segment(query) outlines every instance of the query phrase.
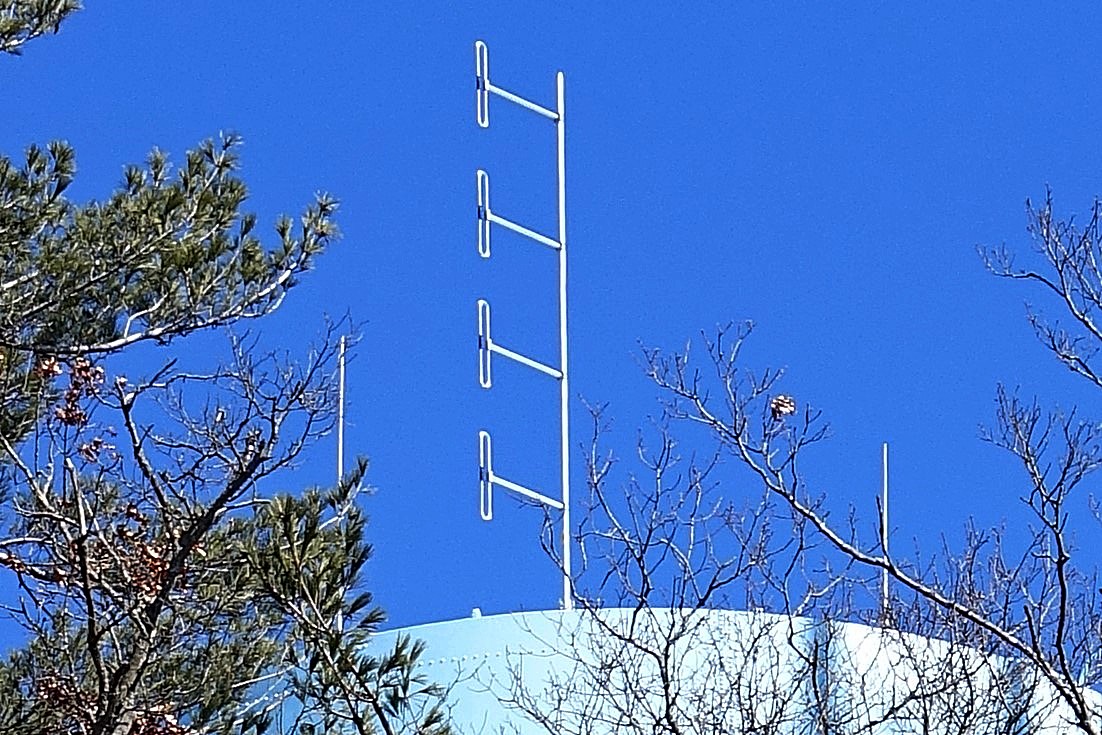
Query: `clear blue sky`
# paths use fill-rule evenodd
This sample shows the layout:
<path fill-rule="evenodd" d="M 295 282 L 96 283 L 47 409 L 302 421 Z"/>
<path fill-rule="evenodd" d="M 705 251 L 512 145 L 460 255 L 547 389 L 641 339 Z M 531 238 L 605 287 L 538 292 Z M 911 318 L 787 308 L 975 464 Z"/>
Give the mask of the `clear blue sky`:
<path fill-rule="evenodd" d="M 1028 249 L 1023 202 L 1052 185 L 1060 212 L 1084 214 L 1102 186 L 1101 112 L 1097 44 L 1102 8 L 1087 2 L 1044 11 L 1025 3 L 699 4 L 686 11 L 644 3 L 338 3 L 93 1 L 53 38 L 33 42 L 22 59 L 0 59 L 7 114 L 0 117 L 0 143 L 10 156 L 31 142 L 65 137 L 78 151 L 77 197 L 102 198 L 121 180 L 122 167 L 159 145 L 180 160 L 185 149 L 223 129 L 241 132 L 252 205 L 268 232 L 278 212 L 297 212 L 319 188 L 341 198 L 343 238 L 263 328 L 267 340 L 294 348 L 330 312 L 366 322 L 350 374 L 349 450 L 372 458 L 371 536 L 378 547 L 369 582 L 396 625 L 453 618 L 479 605 L 486 613 L 556 606 L 556 574 L 536 546 L 537 514 L 500 501 L 493 525 L 478 521 L 475 431 L 493 428 L 500 472 L 535 486 L 555 487 L 557 390 L 550 380 L 498 361 L 492 395 L 476 386 L 474 301 L 489 296 L 500 341 L 553 362 L 556 352 L 554 257 L 528 242 L 496 233 L 495 259 L 486 264 L 475 253 L 475 169 L 492 172 L 495 209 L 546 232 L 554 232 L 554 140 L 551 125 L 496 101 L 489 131 L 474 125 L 473 41 L 488 41 L 494 82 L 552 106 L 555 69 L 566 71 L 572 382 L 575 394 L 610 403 L 620 449 L 628 450 L 637 425 L 656 410 L 655 393 L 639 369 L 637 343 L 676 349 L 689 336 L 731 319 L 753 318 L 760 325 L 747 361 L 788 368 L 787 391 L 824 409 L 835 435 L 807 467 L 812 486 L 871 515 L 881 441 L 893 444 L 893 522 L 898 543 L 957 533 L 970 513 L 986 525 L 1014 512 L 1024 481 L 1008 457 L 977 440 L 977 425 L 993 420 L 995 387 L 999 380 L 1054 403 L 1098 413 L 1098 399 L 1046 356 L 1024 322 L 1024 300 L 1042 298 L 986 276 L 973 248 L 985 242 Z M 330 478 L 334 447 L 321 444 L 288 487 Z M 582 403 L 573 403 L 575 424 L 584 428 Z"/>

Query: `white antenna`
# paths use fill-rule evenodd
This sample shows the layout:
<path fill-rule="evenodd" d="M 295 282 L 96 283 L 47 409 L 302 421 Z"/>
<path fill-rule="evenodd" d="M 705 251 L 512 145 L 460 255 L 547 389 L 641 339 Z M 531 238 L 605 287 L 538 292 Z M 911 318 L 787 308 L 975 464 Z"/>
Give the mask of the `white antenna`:
<path fill-rule="evenodd" d="M 344 434 L 345 412 L 345 380 L 346 358 L 346 338 L 343 334 L 339 339 L 338 358 L 338 410 L 337 433 L 337 481 L 338 487 L 343 480 L 344 472 Z M 344 632 L 343 619 L 343 610 L 338 606 L 335 621 L 337 632 Z M 341 597 L 343 600 L 347 590 L 342 586 L 341 591 Z"/>
<path fill-rule="evenodd" d="M 337 452 L 337 480 L 338 484 L 343 480 L 344 470 L 344 435 L 345 413 L 345 379 L 346 357 L 346 336 L 341 336 L 339 341 L 338 364 L 339 383 L 338 392 Z"/>
<path fill-rule="evenodd" d="M 882 495 L 880 524 L 881 528 L 881 542 L 884 559 L 887 560 L 889 555 L 889 532 L 888 517 L 889 482 L 888 473 L 888 442 L 882 444 Z M 889 572 L 885 567 L 882 571 L 881 588 L 881 615 L 886 620 L 890 610 Z"/>
<path fill-rule="evenodd" d="M 478 252 L 486 260 L 491 256 L 490 237 L 492 223 L 501 226 L 558 252 L 559 274 L 559 326 L 560 358 L 558 368 L 549 366 L 502 346 L 492 339 L 490 328 L 490 304 L 481 298 L 477 303 L 479 341 L 479 383 L 485 389 L 492 387 L 491 356 L 495 353 L 557 379 L 560 389 L 561 496 L 556 499 L 504 478 L 493 471 L 491 434 L 484 430 L 479 432 L 480 515 L 486 522 L 493 519 L 492 495 L 494 485 L 499 486 L 562 512 L 562 608 L 572 610 L 570 511 L 569 486 L 569 427 L 568 406 L 569 392 L 567 338 L 567 271 L 565 181 L 564 74 L 560 70 L 556 76 L 557 99 L 556 110 L 551 110 L 492 84 L 489 78 L 487 45 L 481 41 L 475 41 L 476 80 L 476 117 L 479 127 L 489 127 L 489 98 L 492 93 L 550 120 L 555 124 L 557 141 L 558 237 L 552 238 L 496 214 L 490 207 L 490 184 L 488 172 L 477 170 Z"/>

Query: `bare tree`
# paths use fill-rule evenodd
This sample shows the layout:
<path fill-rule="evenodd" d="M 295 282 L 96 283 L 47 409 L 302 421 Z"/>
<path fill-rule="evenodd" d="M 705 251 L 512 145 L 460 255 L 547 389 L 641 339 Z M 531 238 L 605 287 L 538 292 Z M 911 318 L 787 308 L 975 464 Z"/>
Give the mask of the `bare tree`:
<path fill-rule="evenodd" d="M 254 341 L 233 339 L 231 361 L 212 371 L 188 373 L 171 362 L 148 379 L 130 382 L 84 359 L 41 359 L 35 369 L 68 382 L 21 449 L 0 437 L 5 459 L 4 488 L 12 496 L 12 532 L 0 541 L 0 565 L 14 573 L 23 595 L 7 610 L 28 630 L 29 645 L 0 666 L 0 722 L 6 732 L 135 735 L 260 731 L 293 699 L 302 712 L 296 724 L 324 723 L 326 732 L 447 732 L 438 707 L 439 691 L 410 674 L 421 648 L 405 641 L 385 656 L 368 657 L 357 650 L 384 617 L 361 587 L 360 570 L 370 554 L 356 500 L 366 466 L 362 464 L 337 489 L 308 491 L 301 499 L 264 490 L 275 474 L 293 467 L 310 444 L 332 428 L 334 402 L 332 367 L 336 324 L 302 363 L 258 350 Z"/>
<path fill-rule="evenodd" d="M 612 485 L 614 458 L 600 449 L 607 428 L 602 408 L 592 409 L 594 431 L 587 459 L 589 502 L 575 533 L 583 566 L 574 580 L 578 611 L 553 615 L 551 628 L 530 628 L 530 647 L 511 651 L 508 681 L 485 681 L 516 714 L 547 733 L 853 733 L 1009 733 L 1038 731 L 1053 711 L 1054 694 L 1042 685 L 1034 668 L 1004 654 L 1005 648 L 915 600 L 898 602 L 890 618 L 860 606 L 875 597 L 876 577 L 855 560 L 835 552 L 808 514 L 797 512 L 738 463 L 728 463 L 729 445 L 722 443 L 701 456 L 683 455 L 668 423 L 686 417 L 675 401 L 637 449 L 639 472 L 629 472 L 622 485 Z M 795 448 L 811 447 L 826 436 L 814 412 L 777 411 L 772 401 L 780 375 L 772 372 L 730 384 L 729 401 L 744 407 L 756 400 L 765 403 L 754 423 L 766 438 L 755 451 L 795 473 Z M 654 379 L 703 391 L 700 376 L 690 377 L 685 356 L 668 361 L 655 351 L 646 354 Z M 748 327 L 708 342 L 709 354 L 727 357 L 717 364 L 733 370 Z M 851 518 L 844 539 L 851 544 L 857 528 Z M 547 533 L 547 550 L 557 559 L 553 533 Z M 752 504 L 730 500 L 750 493 Z M 808 503 L 814 514 L 823 514 L 818 503 Z"/>
<path fill-rule="evenodd" d="M 575 532 L 584 567 L 575 581 L 580 615 L 562 617 L 556 655 L 532 678 L 532 655 L 517 654 L 505 702 L 549 732 L 653 732 L 854 733 L 898 731 L 933 733 L 1102 732 L 1102 616 L 1098 568 L 1075 544 L 1075 532 L 1102 521 L 1102 512 L 1084 485 L 1102 461 L 1098 424 L 1074 409 L 1052 412 L 999 387 L 996 424 L 980 437 L 1013 454 L 1026 472 L 1021 500 L 1029 522 L 1026 543 L 1009 543 L 1005 526 L 986 529 L 967 523 L 962 540 L 926 558 L 889 554 L 882 544 L 885 528 L 863 539 L 857 513 L 831 516 L 800 461 L 829 434 L 820 412 L 783 393 L 780 370 L 751 371 L 743 365 L 742 349 L 753 328 L 748 322 L 702 336 L 703 360 L 688 345 L 679 353 L 644 350 L 645 370 L 664 396 L 654 452 L 640 442 L 641 475 L 630 474 L 619 493 L 609 492 L 612 457 L 601 452 L 602 411 L 594 411 L 594 435 L 587 464 L 591 504 Z M 1102 341 L 1102 203 L 1096 202 L 1085 225 L 1056 220 L 1050 195 L 1039 209 L 1027 204 L 1036 264 L 1021 268 L 1004 248 L 980 250 L 986 265 L 997 276 L 1041 284 L 1066 317 L 1052 320 L 1031 307 L 1028 317 L 1043 345 L 1091 386 L 1102 387 L 1097 360 Z M 704 455 L 681 456 L 672 429 L 704 429 L 683 446 L 711 446 Z M 886 608 L 877 604 L 876 579 L 883 573 L 893 579 L 895 592 Z M 751 505 L 735 506 L 734 497 L 757 498 Z M 553 534 L 545 546 L 558 562 Z"/>
<path fill-rule="evenodd" d="M 622 668 L 646 660 L 663 686 L 645 686 L 649 720 L 631 723 L 638 731 L 703 732 L 692 716 L 709 708 L 683 709 L 686 694 L 673 683 L 695 680 L 675 667 L 693 659 L 676 650 L 697 630 L 687 621 L 707 619 L 701 612 L 730 603 L 815 619 L 878 622 L 884 634 L 897 636 L 884 655 L 907 658 L 906 674 L 893 683 L 888 701 L 871 706 L 866 678 L 852 671 L 842 690 L 861 692 L 866 712 L 837 716 L 837 699 L 818 691 L 822 659 L 796 645 L 789 647 L 804 667 L 796 678 L 811 688 L 820 732 L 854 732 L 890 720 L 917 731 L 1014 732 L 1040 727 L 1039 713 L 1089 734 L 1102 732 L 1102 708 L 1095 688 L 1102 682 L 1098 570 L 1075 549 L 1072 528 L 1100 520 L 1097 503 L 1081 487 L 1102 460 L 1097 424 L 1075 410 L 1047 413 L 1036 404 L 999 388 L 997 425 L 983 437 L 1017 457 L 1026 471 L 1023 505 L 1033 519 L 1028 542 L 1014 549 L 1001 529 L 967 528 L 962 543 L 924 560 L 889 554 L 877 535 L 862 539 L 854 512 L 840 519 L 828 513 L 800 461 L 827 433 L 820 413 L 782 393 L 780 371 L 748 371 L 739 359 L 752 325 L 742 324 L 703 338 L 705 358 L 697 364 L 688 347 L 681 353 L 645 352 L 647 373 L 664 394 L 664 421 L 703 427 L 719 449 L 700 466 L 694 460 L 670 483 L 671 439 L 664 438 L 659 452 L 646 463 L 656 483 L 647 489 L 632 480 L 620 506 L 608 501 L 602 488 L 609 464 L 591 454 L 590 484 L 602 524 L 594 529 L 584 520 L 577 537 L 584 546 L 603 545 L 601 592 L 612 582 L 637 619 L 651 616 L 662 563 L 670 566 L 662 604 L 672 608 L 660 625 L 622 629 L 605 623 L 598 604 L 587 602 L 579 579 L 583 607 L 604 638 L 586 651 L 618 644 L 616 654 L 605 658 Z M 1102 338 L 1098 318 L 1102 304 L 1098 203 L 1084 227 L 1054 219 L 1050 198 L 1039 210 L 1029 206 L 1030 228 L 1040 262 L 1037 268 L 1018 268 L 1004 249 L 983 251 L 986 264 L 998 276 L 1043 284 L 1071 319 L 1068 327 L 1030 311 L 1030 320 L 1043 344 L 1064 364 L 1096 386 L 1102 385 L 1094 363 Z M 716 479 L 717 457 L 725 460 L 725 482 L 750 482 L 767 496 L 754 512 L 738 514 L 701 501 L 705 481 Z M 881 572 L 889 575 L 898 591 L 889 608 L 862 614 L 853 603 L 877 599 L 865 585 Z M 755 726 L 742 719 L 742 731 L 769 731 L 782 717 L 759 692 L 752 697 Z M 586 682 L 612 699 L 625 696 L 621 682 L 633 679 L 627 674 Z M 520 688 L 512 703 L 538 719 L 549 710 Z M 783 543 L 762 544 L 777 521 L 771 503 L 787 517 Z M 567 691 L 582 676 L 574 671 L 558 682 Z M 737 691 L 732 681 L 720 679 L 719 689 Z M 770 660 L 755 652 L 750 661 Z"/>
<path fill-rule="evenodd" d="M 359 573 L 370 552 L 357 499 L 366 465 L 361 464 L 336 488 L 286 495 L 275 485 L 333 425 L 332 363 L 337 325 L 331 325 L 315 350 L 302 359 L 260 351 L 255 341 L 237 336 L 224 365 L 195 372 L 170 361 L 145 380 L 110 373 L 139 342 L 160 346 L 213 327 L 232 328 L 272 312 L 336 236 L 336 199 L 319 193 L 297 221 L 285 216 L 276 220 L 274 243 L 261 241 L 238 167 L 239 135 L 201 142 L 175 167 L 159 149 L 124 170 L 123 184 L 102 199 L 80 204 L 64 196 L 76 173 L 75 152 L 63 140 L 27 147 L 20 161 L 0 155 L 0 504 L 6 528 L 0 539 L 0 567 L 14 575 L 20 593 L 1 602 L 26 631 L 25 644 L 0 661 L 0 729 L 17 734 L 162 735 L 262 731 L 277 714 L 295 712 L 288 727 L 304 733 L 322 728 L 327 732 L 447 732 L 438 706 L 441 693 L 411 672 L 421 647 L 402 640 L 390 651 L 370 657 L 359 650 L 383 617 L 362 589 Z M 0 53 L 17 54 L 29 40 L 52 32 L 81 5 L 75 0 L 11 0 L 0 4 Z"/>

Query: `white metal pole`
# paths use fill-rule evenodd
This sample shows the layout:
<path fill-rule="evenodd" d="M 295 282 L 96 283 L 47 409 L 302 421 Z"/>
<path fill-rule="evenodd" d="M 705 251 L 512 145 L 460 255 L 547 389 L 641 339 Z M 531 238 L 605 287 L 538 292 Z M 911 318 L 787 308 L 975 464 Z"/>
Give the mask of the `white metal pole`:
<path fill-rule="evenodd" d="M 344 455 L 345 372 L 346 354 L 346 336 L 341 336 L 339 342 L 338 365 L 339 380 L 338 397 L 337 455 L 337 483 L 343 481 Z"/>
<path fill-rule="evenodd" d="M 888 468 L 888 442 L 882 444 L 882 492 L 881 527 L 881 538 L 882 550 L 886 561 L 888 557 L 889 529 L 888 522 L 889 516 L 888 509 L 889 491 Z M 889 592 L 889 576 L 887 568 L 882 570 L 881 609 L 882 616 L 886 619 L 889 612 L 890 601 Z"/>
<path fill-rule="evenodd" d="M 561 438 L 562 528 L 563 610 L 573 609 L 573 599 L 571 575 L 571 535 L 569 479 L 569 384 L 567 332 L 567 264 L 565 162 L 564 74 L 560 70 L 557 74 L 557 117 L 556 121 L 557 143 L 559 261 L 559 272 L 560 382 Z"/>

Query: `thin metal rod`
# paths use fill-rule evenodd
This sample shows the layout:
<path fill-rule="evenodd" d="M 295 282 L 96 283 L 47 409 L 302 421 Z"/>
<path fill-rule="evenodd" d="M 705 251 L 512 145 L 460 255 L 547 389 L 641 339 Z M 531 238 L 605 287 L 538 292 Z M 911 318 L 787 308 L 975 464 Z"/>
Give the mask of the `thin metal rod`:
<path fill-rule="evenodd" d="M 561 242 L 555 240 L 542 234 L 497 215 L 492 212 L 488 212 L 486 217 L 490 222 L 498 224 L 556 250 L 561 250 Z"/>
<path fill-rule="evenodd" d="M 487 82 L 486 86 L 487 91 L 498 95 L 525 108 L 557 122 L 561 115 L 561 108 L 559 113 L 555 112 L 495 85 L 491 83 Z"/>
<path fill-rule="evenodd" d="M 501 346 L 494 342 L 490 341 L 488 347 L 490 351 L 495 352 L 557 379 L 562 379 L 562 374 L 560 371 Z"/>
<path fill-rule="evenodd" d="M 885 442 L 882 446 L 882 486 L 881 517 L 880 521 L 881 529 L 881 540 L 882 550 L 885 560 L 889 558 L 889 530 L 888 521 L 889 517 L 888 508 L 889 492 L 888 459 L 889 445 Z M 881 608 L 882 615 L 886 618 L 890 610 L 889 574 L 887 569 L 882 569 Z"/>
<path fill-rule="evenodd" d="M 560 71 L 556 75 L 557 99 L 557 114 L 555 120 L 557 140 L 558 218 L 559 266 L 559 288 L 560 368 L 562 375 L 560 382 L 561 450 L 562 550 L 563 582 L 562 606 L 565 611 L 573 609 L 571 553 L 570 490 L 569 456 L 570 452 L 569 429 L 569 395 L 567 325 L 567 286 L 565 132 L 564 73 Z"/>
<path fill-rule="evenodd" d="M 345 413 L 345 382 L 346 360 L 346 336 L 341 336 L 339 342 L 338 366 L 339 378 L 338 403 L 337 448 L 337 483 L 341 482 L 344 475 L 344 435 Z"/>
<path fill-rule="evenodd" d="M 490 474 L 490 480 L 491 482 L 512 491 L 525 496 L 559 510 L 563 509 L 563 504 L 560 502 L 538 492 L 510 481 L 495 474 Z"/>
<path fill-rule="evenodd" d="M 343 334 L 339 340 L 338 363 L 339 382 L 338 391 L 337 451 L 337 481 L 338 485 L 344 480 L 344 443 L 346 356 L 346 338 Z M 343 612 L 339 607 L 335 621 L 337 632 L 344 632 Z M 345 598 L 346 588 L 342 585 L 340 592 L 341 599 Z"/>

